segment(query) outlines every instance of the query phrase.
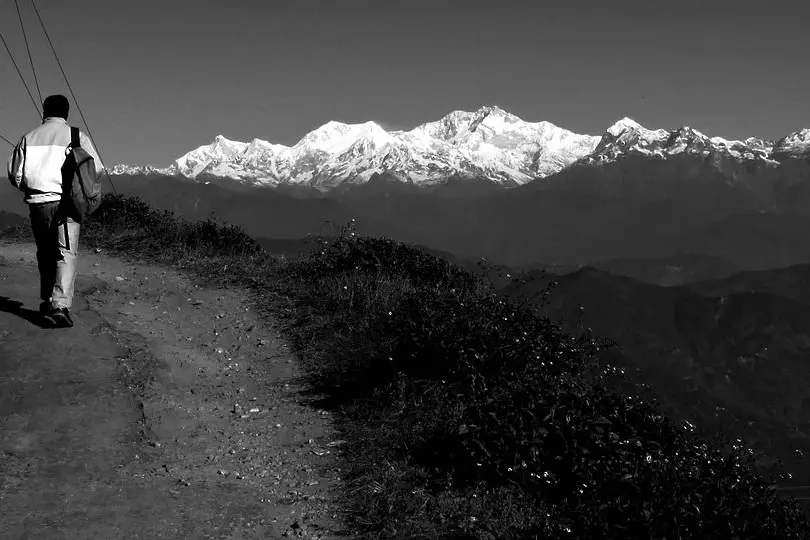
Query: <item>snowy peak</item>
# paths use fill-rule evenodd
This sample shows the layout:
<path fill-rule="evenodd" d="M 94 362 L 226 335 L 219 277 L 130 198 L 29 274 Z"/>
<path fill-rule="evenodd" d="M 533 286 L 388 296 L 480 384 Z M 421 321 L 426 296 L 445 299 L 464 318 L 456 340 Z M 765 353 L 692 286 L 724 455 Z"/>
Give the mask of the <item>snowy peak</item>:
<path fill-rule="evenodd" d="M 231 157 L 244 151 L 248 144 L 242 142 L 231 140 L 222 135 L 217 135 L 212 143 L 208 147 L 208 151 L 226 157 Z"/>
<path fill-rule="evenodd" d="M 426 123 L 407 133 L 415 141 L 436 140 L 444 142 L 454 151 L 459 152 L 467 160 L 481 169 L 487 177 L 508 177 L 520 184 L 555 173 L 592 151 L 598 142 L 600 137 L 579 134 L 560 128 L 549 122 L 527 122 L 497 106 L 485 106 L 473 112 L 453 111 L 438 121 Z"/>
<path fill-rule="evenodd" d="M 305 135 L 294 147 L 306 147 L 327 150 L 348 137 L 357 127 L 335 121 L 331 121 Z"/>
<path fill-rule="evenodd" d="M 799 158 L 803 157 L 810 158 L 810 128 L 794 132 L 776 142 L 774 149 L 774 153 L 781 156 Z"/>
<path fill-rule="evenodd" d="M 222 135 L 217 135 L 212 143 L 199 147 L 178 159 L 175 163 L 179 169 L 183 169 L 204 167 L 213 162 L 219 162 L 232 160 L 243 153 L 247 147 L 246 143 L 230 140 Z"/>
<path fill-rule="evenodd" d="M 219 135 L 210 144 L 199 147 L 176 160 L 170 172 L 193 178 L 202 174 L 224 176 L 248 182 L 307 184 L 326 189 L 344 182 L 366 182 L 372 175 L 387 172 L 423 184 L 438 182 L 452 176 L 479 176 L 507 185 L 517 185 L 556 172 L 592 151 L 600 137 L 576 134 L 547 122 L 528 123 L 496 106 L 486 106 L 474 111 L 453 111 L 438 121 L 425 123 L 408 131 L 387 131 L 373 121 L 354 124 L 330 121 L 307 134 L 291 147 L 276 145 L 260 139 L 244 143 Z"/>
<path fill-rule="evenodd" d="M 384 129 L 377 124 L 370 121 L 360 124 L 347 124 L 335 121 L 331 121 L 309 133 L 292 148 L 298 149 L 315 150 L 332 154 L 341 152 L 360 139 L 365 139 L 382 142 L 390 141 L 391 137 Z"/>
<path fill-rule="evenodd" d="M 178 174 L 191 178 L 195 178 L 201 175 L 205 175 L 242 180 L 248 179 L 260 185 L 276 179 L 273 175 L 268 173 L 274 164 L 274 155 L 284 146 L 272 144 L 259 139 L 255 139 L 249 143 L 232 140 L 222 135 L 217 135 L 210 144 L 201 146 L 179 158 L 164 172 L 168 174 Z"/>
<path fill-rule="evenodd" d="M 711 137 L 710 141 L 716 147 L 718 152 L 734 156 L 740 159 L 747 160 L 757 159 L 765 161 L 772 161 L 773 143 L 758 138 L 750 137 L 744 141 L 732 140 L 728 140 L 721 137 Z"/>
<path fill-rule="evenodd" d="M 151 165 L 143 166 L 134 166 L 126 164 L 118 164 L 109 169 L 109 174 L 114 175 L 138 175 L 161 174 L 166 174 L 166 169 L 161 169 Z"/>
<path fill-rule="evenodd" d="M 278 154 L 289 150 L 289 147 L 278 144 L 274 144 L 264 140 L 258 139 L 254 139 L 249 143 L 247 144 L 241 154 L 242 159 L 249 159 L 255 157 L 261 157 L 268 153 L 273 154 Z"/>
<path fill-rule="evenodd" d="M 650 130 L 628 117 L 624 117 L 613 124 L 606 130 L 590 157 L 591 161 L 610 161 L 627 154 L 634 154 L 651 155 L 656 153 L 658 147 L 664 145 L 670 134 L 664 129 Z"/>
<path fill-rule="evenodd" d="M 810 158 L 810 128 L 797 131 L 774 143 L 753 138 L 740 141 L 708 136 L 688 126 L 671 130 L 647 128 L 629 117 L 621 118 L 605 130 L 601 136 L 574 133 L 547 121 L 527 122 L 495 105 L 486 105 L 474 111 L 455 110 L 436 121 L 421 124 L 408 131 L 387 131 L 374 121 L 350 124 L 333 120 L 308 133 L 291 147 L 255 138 L 248 143 L 232 140 L 220 134 L 210 143 L 199 147 L 180 157 L 167 169 L 119 165 L 112 170 L 113 174 L 176 174 L 192 178 L 203 176 L 227 177 L 248 184 L 263 185 L 296 184 L 327 190 L 344 183 L 364 183 L 373 177 L 384 175 L 421 185 L 440 183 L 452 177 L 483 178 L 504 186 L 515 186 L 554 174 L 570 166 L 597 166 L 634 155 L 663 160 L 678 155 L 694 156 L 725 170 L 732 170 L 745 162 L 756 160 L 770 167 L 788 159 Z"/>
<path fill-rule="evenodd" d="M 413 129 L 411 133 L 418 136 L 424 136 L 441 141 L 449 141 L 458 135 L 462 131 L 468 129 L 475 117 L 476 113 L 458 110 L 450 113 L 445 116 L 438 121 L 425 123 Z"/>
<path fill-rule="evenodd" d="M 708 151 L 713 149 L 713 144 L 710 139 L 700 132 L 687 126 L 684 126 L 671 132 L 665 144 L 666 151 L 671 154 L 685 151 L 688 149 L 702 151 Z"/>
<path fill-rule="evenodd" d="M 583 158 L 582 163 L 592 165 L 615 161 L 629 155 L 653 157 L 662 159 L 682 154 L 709 157 L 721 161 L 730 159 L 739 161 L 758 160 L 770 164 L 776 164 L 772 145 L 766 141 L 751 137 L 744 141 L 728 140 L 721 137 L 710 137 L 687 125 L 670 131 L 663 129 L 650 130 L 629 118 L 622 118 L 606 130 L 593 153 Z"/>
<path fill-rule="evenodd" d="M 639 132 L 646 129 L 638 123 L 629 117 L 625 117 L 612 124 L 606 131 L 607 134 L 617 137 L 628 131 L 633 132 Z"/>

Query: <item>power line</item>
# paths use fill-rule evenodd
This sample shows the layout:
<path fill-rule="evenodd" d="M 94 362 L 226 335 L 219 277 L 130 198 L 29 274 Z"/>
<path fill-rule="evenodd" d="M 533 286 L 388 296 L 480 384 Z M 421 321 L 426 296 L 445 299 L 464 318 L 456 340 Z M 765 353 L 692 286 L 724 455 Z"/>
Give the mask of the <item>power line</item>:
<path fill-rule="evenodd" d="M 95 145 L 96 152 L 98 153 L 100 159 L 104 162 L 98 145 L 98 141 L 93 136 L 89 126 L 73 90 L 70 84 L 64 69 L 42 19 L 38 9 L 34 0 L 32 0 L 32 5 L 45 35 L 69 90 L 87 130 L 88 134 L 93 141 Z M 105 165 L 105 173 L 115 193 L 118 194 Z"/>
<path fill-rule="evenodd" d="M 2 41 L 9 56 L 17 72 L 19 77 L 29 96 L 33 104 L 39 118 L 41 118 L 42 114 L 37 103 L 30 90 L 8 45 L 1 32 L 0 35 L 0 41 Z"/>
<path fill-rule="evenodd" d="M 17 146 L 16 145 L 2 135 L 0 135 L 0 139 L 1 139 L 7 143 L 13 148 Z"/>
<path fill-rule="evenodd" d="M 19 0 L 15 0 L 15 6 L 17 11 L 20 24 L 25 42 L 30 64 L 32 71 L 37 91 L 39 98 L 39 102 L 42 103 L 42 95 L 39 84 L 29 44 L 25 30 L 25 28 L 19 6 Z"/>

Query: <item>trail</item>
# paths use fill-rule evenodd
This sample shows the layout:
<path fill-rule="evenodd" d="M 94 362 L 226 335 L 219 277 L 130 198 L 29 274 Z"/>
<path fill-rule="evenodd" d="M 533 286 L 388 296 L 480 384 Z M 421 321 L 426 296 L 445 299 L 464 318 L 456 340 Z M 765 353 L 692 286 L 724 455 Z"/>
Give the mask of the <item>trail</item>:
<path fill-rule="evenodd" d="M 81 253 L 73 312 L 74 329 L 43 329 L 37 323 L 38 281 L 33 244 L 0 243 L 0 538 L 35 538 L 331 538 L 339 528 L 333 498 L 339 475 L 333 460 L 340 447 L 328 413 L 319 410 L 301 382 L 299 367 L 280 337 L 252 311 L 245 291 L 199 288 L 174 270 L 133 264 L 99 253 Z"/>

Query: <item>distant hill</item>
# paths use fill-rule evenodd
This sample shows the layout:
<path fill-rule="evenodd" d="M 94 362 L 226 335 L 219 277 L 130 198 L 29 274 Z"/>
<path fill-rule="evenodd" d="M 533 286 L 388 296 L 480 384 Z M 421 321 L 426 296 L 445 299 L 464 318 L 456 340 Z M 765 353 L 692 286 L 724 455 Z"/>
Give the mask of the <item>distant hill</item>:
<path fill-rule="evenodd" d="M 727 260 L 745 270 L 765 270 L 790 266 L 810 262 L 810 215 L 793 213 L 772 213 L 758 212 L 728 215 L 708 225 L 693 227 L 671 237 L 661 239 L 662 244 L 671 246 L 672 250 L 688 251 Z"/>
<path fill-rule="evenodd" d="M 615 274 L 630 277 L 639 281 L 669 287 L 713 279 L 725 278 L 741 271 L 740 267 L 722 258 L 702 254 L 682 253 L 676 253 L 667 257 L 655 258 L 625 258 L 594 262 L 590 266 Z"/>
<path fill-rule="evenodd" d="M 120 192 L 136 194 L 157 207 L 172 210 L 192 219 L 208 216 L 213 212 L 226 221 L 242 225 L 254 237 L 295 239 L 329 230 L 355 219 L 359 233 L 386 237 L 448 253 L 465 260 L 486 259 L 515 268 L 520 267 L 568 268 L 590 265 L 655 283 L 672 285 L 725 276 L 738 270 L 759 270 L 810 262 L 810 191 L 804 187 L 810 177 L 810 164 L 796 159 L 776 170 L 761 164 L 751 169 L 734 170 L 737 177 L 716 167 L 709 159 L 689 154 L 663 160 L 633 155 L 597 166 L 573 166 L 549 177 L 506 190 L 485 179 L 453 177 L 435 185 L 419 187 L 390 173 L 373 174 L 367 183 L 345 183 L 325 194 L 307 186 L 256 187 L 239 181 L 202 175 L 194 181 L 180 176 L 126 175 L 113 177 Z"/>
<path fill-rule="evenodd" d="M 541 260 L 549 264 L 594 264 L 599 261 L 626 258 L 663 258 L 679 252 L 722 258 L 744 269 L 765 269 L 810 261 L 810 237 L 805 232 L 810 224 L 810 196 L 805 186 L 810 184 L 810 162 L 796 160 L 795 167 L 778 168 L 759 166 L 729 174 L 720 169 L 708 158 L 677 156 L 664 160 L 641 156 L 628 156 L 621 160 L 598 166 L 573 166 L 551 176 L 511 189 L 498 192 L 480 202 L 468 242 L 457 249 L 487 249 L 490 257 L 511 265 L 522 265 Z"/>
<path fill-rule="evenodd" d="M 731 294 L 751 292 L 766 292 L 795 300 L 810 306 L 810 265 L 804 264 L 780 269 L 737 273 L 724 279 L 709 280 L 691 284 L 687 288 L 704 296 L 718 297 L 727 296 Z"/>
<path fill-rule="evenodd" d="M 115 177 L 114 182 L 120 193 L 137 196 L 156 208 L 171 211 L 188 219 L 204 219 L 214 215 L 229 223 L 241 225 L 251 235 L 268 238 L 295 239 L 335 230 L 356 216 L 334 200 L 322 198 L 301 198 L 271 189 L 246 189 L 237 191 L 212 183 L 200 183 L 175 177 L 153 175 L 140 177 L 132 176 Z M 367 226 L 366 220 L 360 220 L 363 226 Z"/>
<path fill-rule="evenodd" d="M 576 272 L 554 278 L 559 284 L 549 297 L 549 304 L 540 308 L 551 318 L 560 321 L 568 331 L 579 332 L 589 328 L 596 336 L 609 336 L 616 340 L 622 349 L 607 353 L 625 367 L 631 377 L 650 386 L 650 390 L 676 418 L 689 421 L 709 434 L 723 432 L 746 438 L 752 446 L 782 459 L 797 478 L 810 473 L 810 465 L 794 453 L 795 448 L 810 453 L 810 362 L 810 305 L 767 291 L 727 291 L 722 297 L 704 296 L 686 287 L 660 287 L 591 268 L 585 268 Z M 549 280 L 547 275 L 539 275 L 537 281 L 506 288 L 507 294 L 527 297 L 538 303 L 539 293 Z M 705 291 L 718 290 L 718 285 L 695 284 L 691 288 Z M 737 274 L 725 282 L 732 283 L 741 279 Z M 771 271 L 774 276 L 784 271 Z"/>

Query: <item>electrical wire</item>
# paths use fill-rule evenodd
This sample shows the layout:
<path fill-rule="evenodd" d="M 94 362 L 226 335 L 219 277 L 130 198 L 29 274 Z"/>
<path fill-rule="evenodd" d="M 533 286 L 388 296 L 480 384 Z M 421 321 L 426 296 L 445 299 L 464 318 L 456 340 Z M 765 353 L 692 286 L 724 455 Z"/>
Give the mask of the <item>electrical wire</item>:
<path fill-rule="evenodd" d="M 0 32 L 0 41 L 2 41 L 5 48 L 10 57 L 13 64 L 22 83 L 26 90 L 36 111 L 39 118 L 41 119 L 42 115 L 36 100 L 31 92 L 13 55 L 5 39 Z"/>
<path fill-rule="evenodd" d="M 39 103 L 42 103 L 42 95 L 32 56 L 23 21 L 19 4 L 19 0 L 15 0 L 15 5 L 17 12 L 29 59 L 30 64 L 32 71 L 36 87 L 39 98 Z"/>
<path fill-rule="evenodd" d="M 17 147 L 16 146 L 16 145 L 2 135 L 0 135 L 0 139 L 1 139 L 7 143 L 13 148 Z"/>
<path fill-rule="evenodd" d="M 37 17 L 49 44 L 66 84 L 77 107 L 79 113 L 90 137 L 94 142 L 96 151 L 98 154 L 100 159 L 104 162 L 97 142 L 93 135 L 73 90 L 70 84 L 64 69 L 42 19 L 36 5 L 35 0 L 31 0 Z M 114 191 L 117 195 L 117 191 L 108 171 L 105 166 L 104 170 L 108 180 Z"/>

